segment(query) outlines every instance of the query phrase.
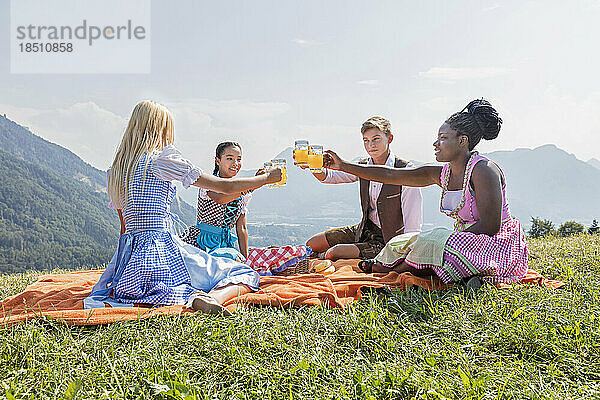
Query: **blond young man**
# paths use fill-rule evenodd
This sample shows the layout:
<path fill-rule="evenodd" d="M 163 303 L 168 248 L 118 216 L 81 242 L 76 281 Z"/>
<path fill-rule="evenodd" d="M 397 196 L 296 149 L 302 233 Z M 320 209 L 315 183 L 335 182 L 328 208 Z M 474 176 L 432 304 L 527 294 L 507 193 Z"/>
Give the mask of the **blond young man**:
<path fill-rule="evenodd" d="M 345 258 L 358 258 L 367 259 L 374 258 L 390 239 L 401 233 L 420 232 L 422 225 L 422 196 L 419 188 L 405 187 L 368 181 L 345 172 L 325 169 L 324 172 L 312 173 L 320 182 L 331 184 L 360 182 L 360 196 L 362 215 L 361 222 L 355 225 L 331 229 L 315 235 L 305 243 L 322 258 L 333 260 Z M 371 165 L 384 165 L 395 168 L 412 167 L 409 163 L 395 156 L 389 147 L 394 138 L 389 120 L 376 116 L 365 121 L 361 128 L 364 147 L 369 157 L 358 162 Z"/>

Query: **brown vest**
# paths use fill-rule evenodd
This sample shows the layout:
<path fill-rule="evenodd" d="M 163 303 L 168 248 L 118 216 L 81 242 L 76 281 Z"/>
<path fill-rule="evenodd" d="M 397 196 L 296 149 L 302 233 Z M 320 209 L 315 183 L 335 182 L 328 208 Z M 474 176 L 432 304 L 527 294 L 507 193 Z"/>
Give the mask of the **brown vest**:
<path fill-rule="evenodd" d="M 404 233 L 404 226 L 401 202 L 402 186 L 389 184 L 383 184 L 380 194 L 377 201 L 377 211 L 381 225 L 383 237 L 386 243 L 395 236 Z M 362 212 L 362 219 L 356 231 L 355 241 L 359 242 L 361 238 L 364 226 L 368 218 L 370 206 L 369 187 L 370 181 L 360 178 L 360 196 Z M 407 164 L 407 162 L 396 157 L 394 165 L 395 168 L 404 168 Z M 358 164 L 366 164 L 368 160 L 361 160 Z"/>

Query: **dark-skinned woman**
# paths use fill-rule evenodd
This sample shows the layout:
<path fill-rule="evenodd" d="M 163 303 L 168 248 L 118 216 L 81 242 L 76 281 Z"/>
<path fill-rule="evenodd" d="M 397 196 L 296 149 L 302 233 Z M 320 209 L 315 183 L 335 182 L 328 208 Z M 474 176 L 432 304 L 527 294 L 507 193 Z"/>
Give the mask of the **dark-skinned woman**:
<path fill-rule="evenodd" d="M 481 139 L 492 140 L 498 136 L 502 122 L 497 112 L 487 100 L 473 100 L 461 111 L 450 116 L 441 126 L 434 144 L 436 160 L 445 164 L 441 166 L 424 166 L 412 169 L 393 169 L 382 166 L 368 166 L 349 163 L 341 159 L 332 151 L 327 152 L 326 163 L 328 168 L 341 170 L 369 180 L 398 185 L 420 187 L 438 184 L 442 189 L 440 211 L 456 220 L 455 231 L 439 228 L 421 234 L 409 241 L 401 237 L 393 238 L 375 259 L 363 261 L 360 267 L 366 272 L 386 272 L 392 269 L 399 273 L 410 272 L 418 276 L 437 275 L 443 283 L 457 282 L 473 276 L 490 283 L 510 283 L 518 281 L 526 274 L 528 267 L 528 250 L 523 230 L 519 222 L 511 216 L 506 194 L 506 181 L 503 173 L 496 164 L 473 150 Z"/>

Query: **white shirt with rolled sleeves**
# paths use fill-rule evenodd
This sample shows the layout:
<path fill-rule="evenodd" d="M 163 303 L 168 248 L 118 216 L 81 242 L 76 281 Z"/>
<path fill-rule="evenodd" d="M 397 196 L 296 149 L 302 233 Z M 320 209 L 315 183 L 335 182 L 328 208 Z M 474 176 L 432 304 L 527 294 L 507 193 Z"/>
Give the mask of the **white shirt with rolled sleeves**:
<path fill-rule="evenodd" d="M 414 187 L 402 186 L 401 203 L 404 225 L 404 233 L 421 231 L 423 222 L 422 201 L 422 194 L 420 188 Z M 382 189 L 383 183 L 370 181 L 369 190 L 370 204 L 369 219 L 381 229 L 381 225 L 377 211 L 377 200 Z M 331 184 L 358 182 L 359 178 L 352 174 L 337 170 L 324 169 L 327 177 L 321 182 Z M 389 167 L 394 167 L 395 155 L 391 151 L 385 165 Z M 367 165 L 373 165 L 372 158 L 368 158 Z M 413 166 L 410 163 L 405 167 L 409 168 Z"/>

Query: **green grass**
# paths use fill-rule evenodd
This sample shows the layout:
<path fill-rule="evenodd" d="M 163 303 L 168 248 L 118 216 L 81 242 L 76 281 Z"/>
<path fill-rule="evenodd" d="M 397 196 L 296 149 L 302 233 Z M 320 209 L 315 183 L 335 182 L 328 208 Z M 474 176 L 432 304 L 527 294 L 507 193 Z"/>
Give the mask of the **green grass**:
<path fill-rule="evenodd" d="M 9 398 L 39 398 L 246 399 L 339 398 L 496 399 L 500 398 L 573 399 L 600 398 L 600 236 L 583 235 L 567 239 L 530 240 L 531 266 L 549 277 L 562 279 L 568 284 L 559 291 L 524 285 L 505 290 L 486 287 L 476 296 L 467 295 L 459 288 L 436 292 L 419 290 L 399 291 L 385 297 L 373 294 L 343 311 L 317 307 L 283 310 L 271 308 L 247 308 L 229 318 L 202 315 L 166 317 L 94 327 L 68 327 L 52 321 L 31 321 L 0 330 L 0 393 Z M 0 277 L 0 295 L 5 296 L 16 293 L 35 280 L 39 272 Z"/>

